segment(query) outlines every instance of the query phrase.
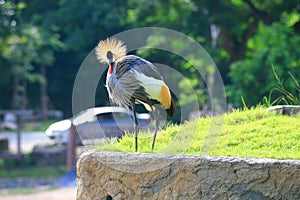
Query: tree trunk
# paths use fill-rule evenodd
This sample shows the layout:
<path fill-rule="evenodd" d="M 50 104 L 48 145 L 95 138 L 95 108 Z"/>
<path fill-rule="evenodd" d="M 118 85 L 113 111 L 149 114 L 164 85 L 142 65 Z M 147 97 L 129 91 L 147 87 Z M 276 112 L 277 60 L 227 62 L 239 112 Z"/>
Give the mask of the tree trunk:
<path fill-rule="evenodd" d="M 242 60 L 245 58 L 247 47 L 247 43 L 250 38 L 256 33 L 258 26 L 258 19 L 255 18 L 253 22 L 249 25 L 247 29 L 243 32 L 241 41 L 238 40 L 236 35 L 233 34 L 228 31 L 226 27 L 221 27 L 221 33 L 220 35 L 222 39 L 222 46 L 225 51 L 227 51 L 230 56 L 230 63 L 232 63 L 236 61 Z"/>
<path fill-rule="evenodd" d="M 26 79 L 24 77 L 21 82 L 22 89 L 21 90 L 21 110 L 26 110 L 28 105 L 27 91 L 27 87 L 28 83 Z"/>
<path fill-rule="evenodd" d="M 18 75 L 14 74 L 16 75 L 13 75 L 13 90 L 12 101 L 11 103 L 12 109 L 18 109 L 19 107 L 19 100 L 20 100 L 18 91 L 19 83 L 19 79 Z"/>
<path fill-rule="evenodd" d="M 42 113 L 42 117 L 43 121 L 47 121 L 48 119 L 48 102 L 47 85 L 47 81 L 46 77 L 47 69 L 45 65 L 43 63 L 41 66 L 41 72 L 40 72 L 43 78 L 44 78 L 44 82 L 41 83 L 41 88 L 40 86 L 41 92 L 40 90 L 41 94 L 41 100 L 40 98 L 41 103 Z"/>

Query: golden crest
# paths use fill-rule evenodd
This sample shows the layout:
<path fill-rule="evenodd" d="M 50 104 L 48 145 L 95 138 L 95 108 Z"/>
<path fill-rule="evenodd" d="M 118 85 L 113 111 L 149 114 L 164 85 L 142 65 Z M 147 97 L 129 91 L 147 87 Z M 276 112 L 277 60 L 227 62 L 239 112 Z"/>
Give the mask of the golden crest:
<path fill-rule="evenodd" d="M 110 51 L 112 52 L 115 57 L 116 60 L 125 56 L 127 52 L 126 53 L 127 49 L 123 42 L 114 38 L 108 38 L 105 40 L 101 40 L 98 44 L 96 48 L 96 56 L 99 61 L 103 63 L 108 63 L 107 58 L 107 52 Z"/>

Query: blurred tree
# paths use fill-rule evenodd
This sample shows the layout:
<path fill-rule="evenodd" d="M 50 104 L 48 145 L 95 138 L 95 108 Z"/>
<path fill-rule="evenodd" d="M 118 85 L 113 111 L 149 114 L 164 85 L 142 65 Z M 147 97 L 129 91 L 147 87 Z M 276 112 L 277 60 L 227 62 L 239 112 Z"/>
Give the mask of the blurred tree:
<path fill-rule="evenodd" d="M 288 39 L 297 38 L 300 32 L 300 21 L 296 19 L 300 9 L 299 0 L 293 1 L 278 0 L 274 1 L 262 0 L 219 0 L 214 1 L 206 0 L 201 1 L 191 0 L 159 0 L 153 1 L 139 0 L 111 1 L 101 2 L 94 0 L 45 0 L 41 3 L 37 0 L 0 0 L 0 52 L 0 63 L 1 75 L 0 82 L 1 96 L 10 96 L 14 93 L 22 91 L 28 87 L 30 107 L 37 108 L 40 103 L 37 93 L 38 85 L 34 81 L 42 84 L 41 91 L 42 95 L 41 100 L 45 106 L 47 91 L 54 108 L 63 110 L 67 117 L 71 115 L 71 101 L 72 89 L 77 70 L 85 57 L 93 49 L 99 40 L 131 28 L 146 26 L 157 26 L 169 28 L 183 33 L 197 40 L 208 52 L 216 63 L 223 78 L 225 84 L 231 84 L 228 91 L 229 99 L 235 103 L 239 103 L 241 94 L 248 98 L 247 94 L 251 94 L 250 103 L 256 103 L 272 86 L 271 82 L 262 75 L 256 73 L 265 71 L 269 73 L 271 60 L 279 74 L 285 77 L 284 73 L 288 70 L 297 74 L 296 67 L 291 70 L 290 66 L 298 64 L 296 50 L 288 60 L 285 55 L 290 53 L 297 43 L 289 42 L 285 45 L 272 42 L 272 37 L 277 39 L 275 33 L 270 33 L 272 29 L 279 31 L 278 35 L 287 35 Z M 190 83 L 205 88 L 201 78 L 194 73 L 192 65 L 178 56 L 158 50 L 154 50 L 137 52 L 144 57 L 154 62 L 170 65 L 187 77 Z M 97 95 L 96 101 L 97 105 L 105 105 L 107 101 L 104 85 L 105 75 L 100 79 Z M 0 98 L 0 107 L 8 109 L 10 100 L 6 98 Z M 188 97 L 189 93 L 183 83 L 178 83 L 178 88 L 183 90 L 182 94 Z M 204 97 L 206 92 L 204 88 L 199 94 L 202 104 L 207 103 Z M 15 77 L 15 82 L 19 82 L 22 87 L 14 87 L 15 92 L 11 89 L 13 84 L 12 77 Z M 285 15 L 291 25 L 286 24 L 283 19 Z M 265 67 L 261 68 L 256 67 L 259 62 Z M 280 58 L 279 53 L 275 53 L 279 48 L 282 53 Z M 180 45 L 175 40 L 173 46 Z M 181 97 L 187 101 L 192 99 Z M 293 18 L 290 13 L 296 13 Z M 147 42 L 154 42 L 151 38 Z M 253 91 L 262 91 L 257 94 Z M 255 59 L 256 65 L 252 67 Z M 261 52 L 263 48 L 267 52 Z M 237 63 L 229 67 L 233 62 Z M 253 79 L 251 83 L 248 79 Z"/>
<path fill-rule="evenodd" d="M 299 1 L 288 1 L 280 0 L 276 1 L 260 0 L 237 0 L 225 1 L 221 0 L 215 1 L 210 1 L 206 0 L 205 4 L 210 22 L 211 23 L 215 24 L 221 28 L 221 43 L 222 47 L 230 56 L 230 62 L 238 61 L 245 58 L 248 40 L 256 33 L 258 26 L 259 22 L 263 22 L 265 24 L 269 24 L 280 19 L 281 13 L 285 12 L 289 12 L 293 11 L 297 7 L 299 7 Z"/>
<path fill-rule="evenodd" d="M 41 77 L 40 82 L 39 80 L 40 86 L 40 101 L 42 118 L 44 121 L 48 120 L 48 104 L 49 104 L 47 88 L 47 66 L 52 66 L 54 62 L 55 58 L 54 57 L 54 52 L 60 50 L 64 48 L 64 44 L 59 40 L 59 35 L 57 34 L 50 33 L 41 28 L 38 28 L 33 36 L 34 36 L 35 46 L 37 53 L 38 51 L 38 56 L 35 57 L 34 62 L 40 69 L 40 71 L 38 72 Z"/>
<path fill-rule="evenodd" d="M 4 3 L 2 10 L 2 25 L 0 30 L 5 33 L 5 40 L 6 45 L 3 48 L 3 58 L 7 60 L 7 65 L 11 65 L 10 70 L 13 77 L 13 88 L 12 107 L 26 109 L 28 104 L 27 91 L 28 84 L 27 81 L 31 82 L 39 82 L 41 85 L 41 99 L 46 100 L 47 95 L 45 86 L 46 82 L 46 66 L 49 66 L 53 64 L 54 58 L 53 51 L 63 46 L 63 44 L 59 41 L 58 36 L 49 32 L 26 21 L 23 15 L 27 4 L 19 0 L 18 3 L 8 2 Z M 43 111 L 47 110 L 47 102 L 42 103 Z M 40 66 L 40 72 L 37 73 L 36 66 Z M 9 13 L 10 18 L 8 18 L 6 13 Z"/>
<path fill-rule="evenodd" d="M 53 65 L 59 67 L 49 68 L 47 75 L 49 79 L 48 86 L 48 90 L 51 100 L 56 108 L 64 111 L 67 116 L 71 116 L 71 112 L 73 84 L 76 76 L 76 73 L 84 59 L 94 48 L 100 39 L 104 39 L 127 28 L 125 23 L 127 18 L 126 11 L 126 7 L 127 1 L 117 1 L 117 0 L 102 2 L 91 0 L 86 1 L 82 0 L 77 1 L 71 0 L 63 0 L 57 1 L 45 0 L 42 5 L 38 0 L 30 0 L 28 3 L 28 8 L 23 16 L 30 21 L 32 21 L 37 25 L 42 27 L 50 33 L 59 35 L 59 39 L 64 43 L 64 51 L 54 51 L 55 58 Z M 102 96 L 106 96 L 106 90 L 104 86 L 104 77 L 100 80 L 98 92 Z M 105 105 L 109 99 L 106 98 L 96 98 L 97 105 Z"/>
<path fill-rule="evenodd" d="M 230 64 L 244 59 L 251 51 L 246 50 L 251 42 L 253 37 L 257 32 L 260 24 L 264 25 L 268 27 L 274 22 L 278 21 L 283 13 L 290 13 L 299 8 L 299 1 L 287 1 L 279 0 L 275 2 L 270 2 L 266 0 L 231 0 L 225 1 L 221 0 L 215 1 L 204 0 L 206 1 L 180 0 L 181 1 L 169 0 L 165 1 L 159 0 L 154 2 L 133 0 L 129 1 L 128 18 L 128 22 L 135 22 L 135 26 L 160 26 L 177 30 L 190 36 L 197 40 L 211 55 L 219 68 L 225 84 L 229 84 L 233 81 L 233 89 L 229 91 L 230 100 L 234 103 L 240 102 L 240 95 L 233 99 L 237 93 L 236 88 L 245 91 L 249 91 L 249 88 L 245 88 L 241 82 L 246 82 L 243 78 L 246 74 L 250 74 L 254 79 L 258 77 L 248 68 L 240 65 L 241 75 L 233 72 L 228 76 L 231 69 L 229 68 Z M 193 85 L 203 85 L 201 79 L 193 73 L 193 66 L 177 57 L 158 50 L 147 51 L 149 52 L 141 51 L 139 52 L 142 56 L 152 60 L 167 64 L 172 63 L 172 66 L 187 77 Z M 270 86 L 261 85 L 261 81 L 257 80 L 257 84 L 252 86 L 251 90 L 269 91 Z M 259 95 L 266 93 L 253 93 L 254 98 L 263 98 Z M 207 96 L 207 91 L 198 93 Z M 179 87 L 185 88 L 182 83 L 179 83 Z M 203 101 L 203 98 L 198 98 L 202 100 L 202 104 L 209 101 Z M 264 43 L 267 41 L 257 41 L 257 43 Z M 182 91 L 182 94 L 189 96 L 186 92 Z M 147 41 L 153 45 L 153 40 Z M 261 33 L 262 36 L 268 33 Z M 296 21 L 294 28 L 298 24 Z M 251 103 L 256 102 L 250 100 Z"/>
<path fill-rule="evenodd" d="M 12 107 L 15 109 L 27 109 L 27 81 L 33 81 L 39 77 L 35 74 L 31 73 L 33 68 L 32 61 L 37 55 L 34 49 L 34 45 L 31 40 L 30 35 L 32 30 L 28 27 L 20 25 L 22 20 L 20 17 L 22 11 L 25 7 L 25 4 L 21 2 L 17 3 L 10 2 L 8 3 L 4 3 L 3 7 L 1 7 L 2 13 L 2 26 L 1 30 L 4 30 L 5 36 L 4 40 L 5 45 L 2 49 L 2 58 L 7 60 L 6 64 L 11 66 L 9 70 L 13 78 L 13 86 Z"/>
<path fill-rule="evenodd" d="M 258 31 L 247 43 L 248 50 L 246 53 L 246 59 L 233 63 L 230 74 L 233 84 L 228 87 L 228 95 L 233 102 L 239 102 L 242 95 L 245 99 L 247 104 L 254 105 L 261 101 L 264 96 L 269 96 L 269 94 L 276 86 L 276 80 L 272 71 L 272 63 L 275 67 L 276 74 L 283 80 L 287 90 L 294 94 L 296 91 L 293 78 L 287 73 L 289 72 L 294 75 L 296 79 L 300 79 L 300 36 L 296 34 L 293 27 L 300 19 L 299 13 L 295 11 L 290 13 L 283 13 L 280 21 L 272 23 L 270 26 L 260 23 Z M 280 94 L 275 94 L 272 97 L 274 101 Z"/>
<path fill-rule="evenodd" d="M 0 109 L 7 108 L 10 106 L 11 99 L 8 97 L 10 92 L 11 91 L 9 86 L 11 82 L 11 71 L 9 67 L 8 68 L 9 63 L 8 62 L 4 57 L 3 53 L 5 49 L 7 46 L 7 38 L 11 32 L 14 27 L 15 23 L 14 16 L 15 15 L 14 4 L 10 3 L 11 2 L 5 3 L 5 1 L 0 1 L 0 36 L 1 34 L 0 41 L 0 69 L 1 73 L 0 84 L 1 95 L 0 102 Z"/>

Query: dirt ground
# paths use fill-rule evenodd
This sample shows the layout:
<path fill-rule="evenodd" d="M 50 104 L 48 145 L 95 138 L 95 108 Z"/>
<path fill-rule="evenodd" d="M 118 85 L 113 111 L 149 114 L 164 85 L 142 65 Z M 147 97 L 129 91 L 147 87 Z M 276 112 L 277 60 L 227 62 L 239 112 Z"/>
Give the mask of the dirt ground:
<path fill-rule="evenodd" d="M 11 200 L 72 200 L 76 199 L 76 187 L 66 187 L 64 188 L 59 188 L 54 190 L 37 192 L 32 194 L 24 194 L 20 195 L 20 194 L 16 195 L 6 194 L 8 193 L 2 192 L 1 191 L 0 198 L 0 199 Z"/>

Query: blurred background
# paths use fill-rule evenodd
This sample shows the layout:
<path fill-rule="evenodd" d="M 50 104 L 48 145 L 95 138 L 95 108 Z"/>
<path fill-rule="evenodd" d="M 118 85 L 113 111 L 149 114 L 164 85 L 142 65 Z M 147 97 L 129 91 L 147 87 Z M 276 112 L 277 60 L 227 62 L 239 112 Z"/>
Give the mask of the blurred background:
<path fill-rule="evenodd" d="M 268 106 L 278 104 L 300 105 L 300 0 L 289 1 L 279 0 L 274 1 L 264 0 L 157 0 L 153 1 L 143 0 L 113 0 L 107 1 L 85 0 L 46 0 L 42 1 L 34 0 L 0 0 L 0 111 L 3 129 L 18 130 L 18 115 L 26 122 L 22 127 L 22 131 L 33 132 L 40 132 L 40 136 L 28 134 L 22 137 L 32 146 L 22 146 L 23 152 L 31 152 L 35 140 L 49 142 L 44 132 L 51 123 L 60 119 L 72 117 L 72 90 L 77 71 L 85 58 L 95 47 L 100 40 L 129 29 L 148 26 L 162 27 L 171 29 L 186 34 L 201 44 L 210 55 L 216 64 L 225 84 L 227 102 L 233 107 L 250 106 L 261 104 Z M 131 52 L 151 61 L 171 66 L 185 76 L 192 86 L 201 86 L 197 93 L 197 100 L 202 110 L 209 109 L 206 86 L 196 73 L 194 67 L 187 61 L 171 53 L 155 49 L 148 49 Z M 109 104 L 105 86 L 105 76 L 99 80 L 96 97 L 96 106 L 105 106 Z M 59 176 L 68 170 L 63 165 L 57 163 L 65 162 L 65 158 L 57 156 L 58 160 L 53 168 L 55 176 Z M 186 105 L 191 102 L 189 91 L 185 91 L 185 85 L 180 81 L 177 86 L 181 91 L 181 98 Z M 14 160 L 5 160 L 0 163 L 6 169 L 19 164 Z M 29 165 L 38 162 L 28 155 L 23 163 Z M 21 153 L 20 147 L 14 146 L 9 150 Z M 65 155 L 67 149 L 58 150 L 58 155 Z M 178 123 L 180 117 L 178 114 L 173 120 Z M 153 43 L 153 37 L 144 42 Z M 181 44 L 174 41 L 174 46 Z M 6 177 L 6 172 L 0 176 Z M 6 147 L 5 140 L 2 146 Z M 11 177 L 18 176 L 12 173 Z M 8 138 L 10 133 L 5 133 Z"/>
<path fill-rule="evenodd" d="M 129 29 L 146 26 L 155 26 L 169 28 L 183 33 L 197 40 L 212 57 L 221 73 L 226 88 L 227 102 L 231 103 L 236 106 L 242 106 L 242 96 L 247 105 L 255 105 L 259 103 L 264 103 L 264 96 L 272 102 L 283 94 L 274 92 L 270 95 L 271 90 L 276 87 L 278 81 L 274 75 L 274 70 L 286 89 L 293 94 L 297 94 L 294 78 L 299 81 L 300 75 L 300 4 L 298 0 L 291 1 L 243 0 L 219 0 L 215 1 L 171 0 L 144 1 L 139 0 L 109 1 L 95 1 L 91 0 L 83 1 L 62 0 L 54 1 L 46 0 L 42 2 L 35 0 L 26 0 L 13 1 L 1 0 L 0 37 L 0 92 L 0 109 L 31 109 L 35 111 L 37 118 L 47 120 L 47 110 L 60 110 L 66 118 L 72 116 L 71 105 L 71 95 L 76 73 L 87 54 L 94 48 L 99 40 Z M 132 52 L 152 61 L 172 66 L 190 79 L 191 84 L 195 85 L 201 82 L 193 73 L 193 66 L 186 61 L 168 53 L 157 50 Z M 98 94 L 96 101 L 97 106 L 107 105 L 108 101 L 104 85 L 105 76 L 99 81 Z M 199 102 L 203 107 L 206 103 L 206 90 L 204 85 L 203 91 L 199 91 Z"/>

